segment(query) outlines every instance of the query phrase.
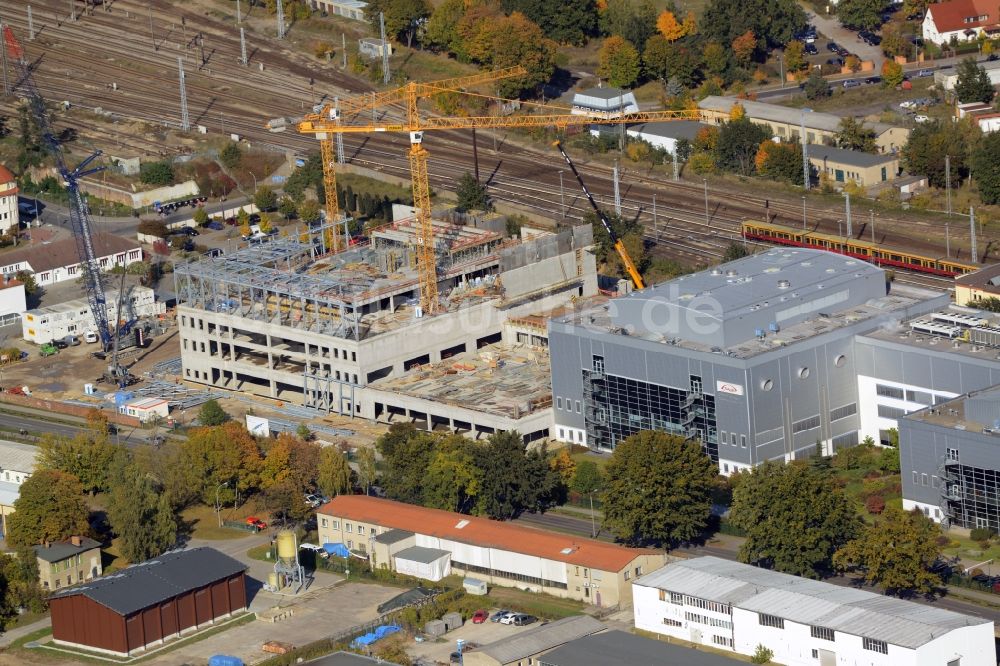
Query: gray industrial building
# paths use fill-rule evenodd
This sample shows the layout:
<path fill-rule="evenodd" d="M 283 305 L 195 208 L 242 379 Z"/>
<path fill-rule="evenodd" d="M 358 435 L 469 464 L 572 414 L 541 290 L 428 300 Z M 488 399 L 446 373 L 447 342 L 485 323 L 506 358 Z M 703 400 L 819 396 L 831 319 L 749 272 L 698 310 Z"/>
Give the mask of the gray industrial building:
<path fill-rule="evenodd" d="M 827 454 L 869 436 L 885 442 L 900 417 L 961 394 L 1000 384 L 1000 321 L 993 315 L 950 305 L 948 294 L 895 284 L 888 290 L 884 271 L 868 263 L 818 250 L 774 249 L 665 283 L 549 321 L 554 407 L 554 438 L 609 451 L 622 439 L 642 429 L 659 429 L 698 439 L 724 475 L 767 460 L 810 456 L 821 446 Z"/>
<path fill-rule="evenodd" d="M 319 256 L 322 247 L 293 238 L 283 238 L 180 266 L 174 272 L 184 380 L 310 406 L 320 411 L 383 421 L 407 420 L 427 429 L 446 428 L 476 437 L 502 429 L 518 429 L 528 440 L 549 435 L 551 396 L 547 374 L 518 383 L 503 369 L 500 349 L 505 320 L 598 293 L 591 227 L 580 226 L 522 241 L 481 229 L 434 222 L 440 313 L 428 316 L 417 304 L 418 280 L 415 249 L 420 235 L 412 217 L 380 228 L 372 234 L 370 246 Z M 492 352 L 494 364 L 461 391 L 451 391 L 447 399 L 435 399 L 425 382 L 391 381 L 411 377 L 410 372 L 471 359 L 475 361 Z M 472 363 L 462 363 L 449 374 L 476 371 Z"/>
<path fill-rule="evenodd" d="M 1000 457 L 997 453 L 1000 442 L 1000 387 L 969 394 L 928 408 L 899 420 L 899 433 L 904 509 L 918 508 L 931 518 L 948 525 L 966 528 L 989 528 L 1000 531 Z"/>

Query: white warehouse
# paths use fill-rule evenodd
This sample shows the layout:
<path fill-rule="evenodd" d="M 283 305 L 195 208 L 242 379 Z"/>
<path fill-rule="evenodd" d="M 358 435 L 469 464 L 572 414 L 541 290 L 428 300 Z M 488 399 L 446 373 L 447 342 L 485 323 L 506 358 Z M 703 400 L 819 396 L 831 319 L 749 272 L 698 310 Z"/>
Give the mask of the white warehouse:
<path fill-rule="evenodd" d="M 26 311 L 21 319 L 23 339 L 40 345 L 69 335 L 81 335 L 87 331 L 96 331 L 96 324 L 87 299 L 77 299 L 54 305 Z M 126 290 L 121 319 L 130 320 L 159 315 L 165 312 L 164 303 L 156 302 L 154 292 L 150 287 L 136 286 Z M 108 291 L 106 295 L 109 322 L 117 321 L 118 291 Z"/>
<path fill-rule="evenodd" d="M 703 557 L 674 562 L 633 582 L 634 619 L 636 628 L 751 656 L 761 644 L 774 652 L 772 662 L 794 666 L 835 666 L 843 664 L 862 664 L 874 666 L 996 666 L 993 621 L 860 590 L 802 578 L 713 557 Z"/>

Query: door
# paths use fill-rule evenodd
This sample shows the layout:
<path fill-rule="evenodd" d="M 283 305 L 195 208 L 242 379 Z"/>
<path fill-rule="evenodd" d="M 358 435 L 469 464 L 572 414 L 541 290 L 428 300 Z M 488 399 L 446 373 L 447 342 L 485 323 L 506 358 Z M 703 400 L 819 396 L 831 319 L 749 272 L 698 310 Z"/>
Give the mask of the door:
<path fill-rule="evenodd" d="M 835 172 L 835 181 L 838 182 L 844 182 L 844 171 L 840 169 L 836 169 Z"/>
<path fill-rule="evenodd" d="M 834 651 L 819 649 L 819 656 L 820 666 L 836 666 L 836 655 Z"/>

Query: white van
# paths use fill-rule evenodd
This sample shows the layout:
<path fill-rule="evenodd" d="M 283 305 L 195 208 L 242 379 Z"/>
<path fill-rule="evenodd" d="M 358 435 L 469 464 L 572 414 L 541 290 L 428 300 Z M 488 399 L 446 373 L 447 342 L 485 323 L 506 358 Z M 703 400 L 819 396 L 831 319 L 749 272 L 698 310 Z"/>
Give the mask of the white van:
<path fill-rule="evenodd" d="M 99 338 L 98 334 L 94 331 L 86 331 L 83 335 L 84 341 L 88 343 L 95 343 L 99 342 Z"/>

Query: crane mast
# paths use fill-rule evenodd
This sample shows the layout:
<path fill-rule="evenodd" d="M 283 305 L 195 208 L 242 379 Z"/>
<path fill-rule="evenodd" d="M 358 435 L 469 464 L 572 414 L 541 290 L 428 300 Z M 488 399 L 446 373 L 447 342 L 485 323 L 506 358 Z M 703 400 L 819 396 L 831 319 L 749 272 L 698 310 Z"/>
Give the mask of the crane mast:
<path fill-rule="evenodd" d="M 69 196 L 69 216 L 88 300 L 104 350 L 114 352 L 104 378 L 122 386 L 129 381 L 129 372 L 118 363 L 117 340 L 120 332 L 116 321 L 113 330 L 108 319 L 107 297 L 93 237 L 93 223 L 79 187 L 79 179 L 99 171 L 104 167 L 88 167 L 101 155 L 101 151 L 94 152 L 73 169 L 68 167 L 60 144 L 54 133 L 44 99 L 37 87 L 21 46 L 9 26 L 5 25 L 2 30 L 7 52 L 15 62 L 18 78 L 15 88 L 20 88 L 25 95 L 35 121 L 42 136 L 43 144 L 55 161 L 57 169 Z"/>

